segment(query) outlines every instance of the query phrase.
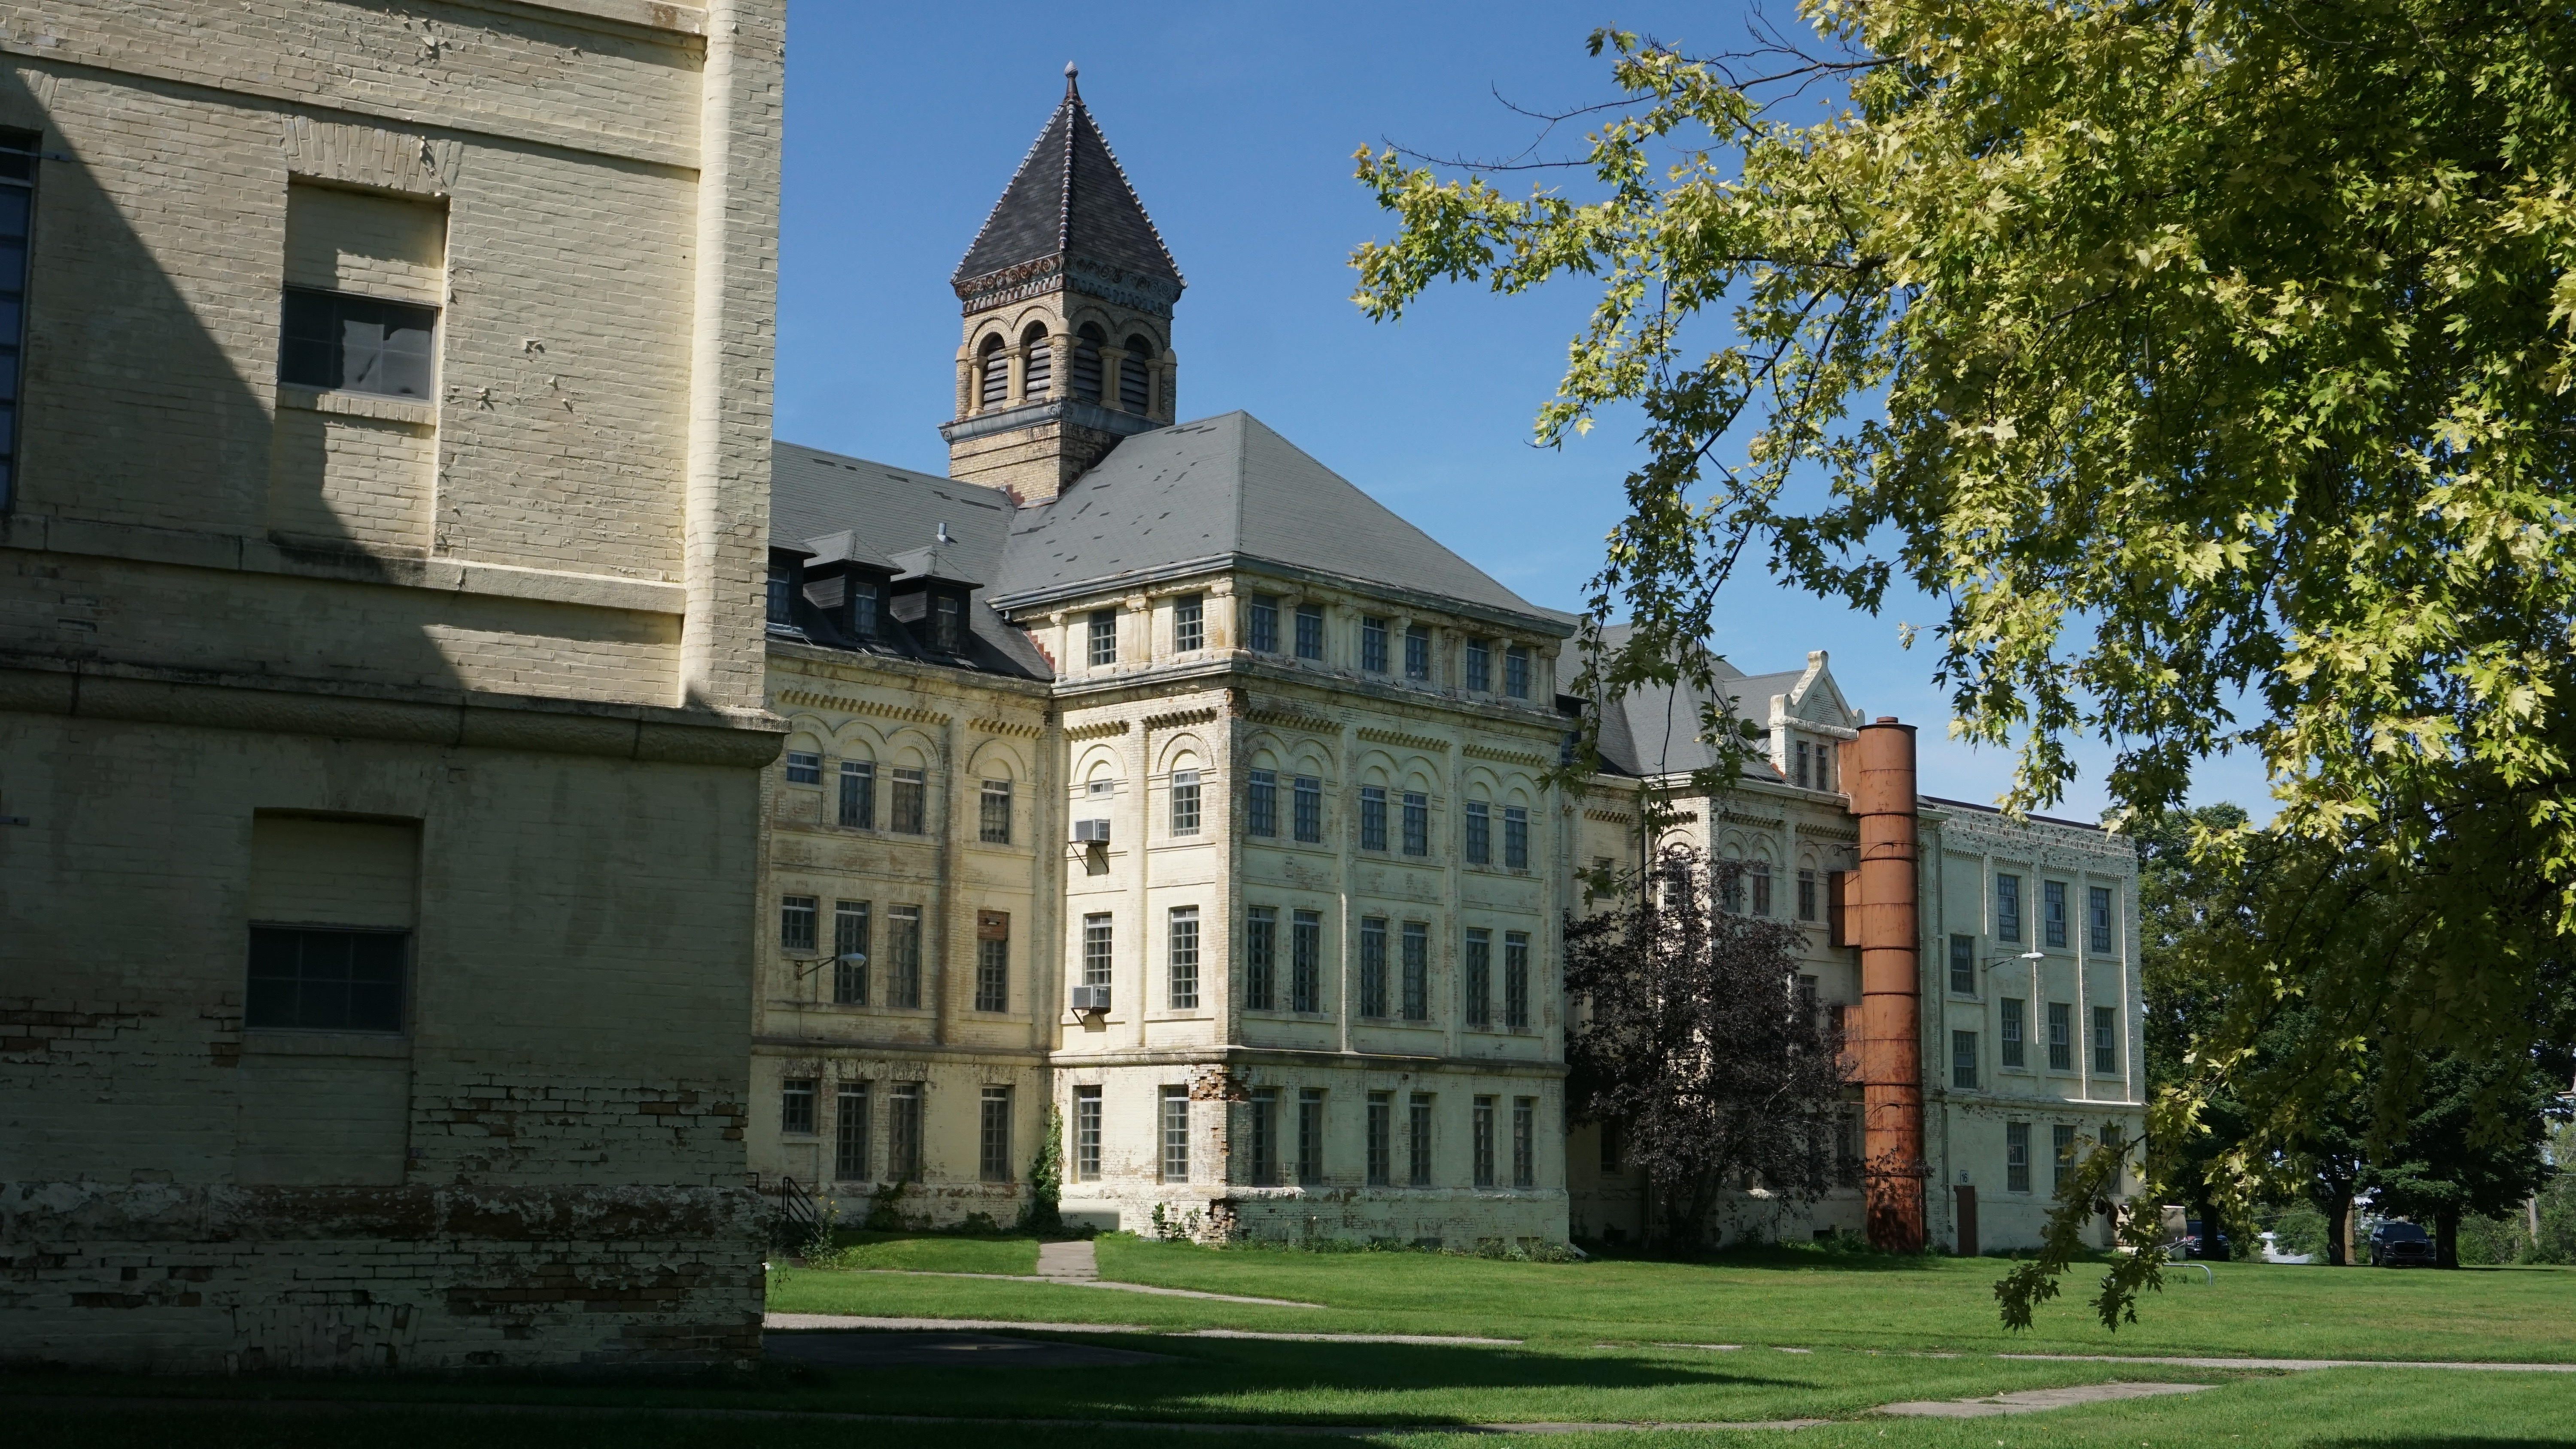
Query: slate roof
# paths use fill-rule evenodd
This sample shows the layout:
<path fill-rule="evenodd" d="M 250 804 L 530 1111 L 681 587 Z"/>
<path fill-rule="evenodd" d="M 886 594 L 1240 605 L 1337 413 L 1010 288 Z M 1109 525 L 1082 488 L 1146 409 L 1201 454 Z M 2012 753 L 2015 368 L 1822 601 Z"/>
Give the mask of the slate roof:
<path fill-rule="evenodd" d="M 1182 276 L 1079 94 L 1069 67 L 1066 95 L 1020 165 L 951 278 L 962 289 L 970 281 L 1026 263 L 1060 255 L 1074 256 L 1181 284 Z"/>
<path fill-rule="evenodd" d="M 1057 498 L 1021 510 L 991 592 L 1006 601 L 1071 591 L 1103 580 L 1162 574 L 1236 558 L 1356 582 L 1369 588 L 1534 619 L 1561 617 L 1524 600 L 1247 414 L 1239 411 L 1128 437 Z"/>

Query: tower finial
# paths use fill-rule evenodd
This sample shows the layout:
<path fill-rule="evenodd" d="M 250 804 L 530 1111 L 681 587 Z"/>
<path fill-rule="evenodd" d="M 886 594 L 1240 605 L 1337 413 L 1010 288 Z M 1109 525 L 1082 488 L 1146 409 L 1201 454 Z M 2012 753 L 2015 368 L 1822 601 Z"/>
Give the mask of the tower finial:
<path fill-rule="evenodd" d="M 1063 70 L 1067 81 L 1067 98 L 1078 98 L 1078 87 L 1077 83 L 1078 66 L 1069 60 Z"/>

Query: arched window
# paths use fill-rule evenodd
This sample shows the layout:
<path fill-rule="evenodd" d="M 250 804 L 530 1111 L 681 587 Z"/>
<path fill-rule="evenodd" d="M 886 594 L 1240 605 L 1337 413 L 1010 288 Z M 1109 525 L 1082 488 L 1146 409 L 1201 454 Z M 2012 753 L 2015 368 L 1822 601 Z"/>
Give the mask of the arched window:
<path fill-rule="evenodd" d="M 1106 342 L 1105 333 L 1097 324 L 1087 323 L 1080 328 L 1073 357 L 1073 395 L 1080 400 L 1098 402 L 1103 400 L 1103 372 L 1101 351 Z"/>
<path fill-rule="evenodd" d="M 989 408 L 1004 405 L 1008 400 L 1008 359 L 1002 339 L 997 336 L 988 336 L 981 346 L 979 364 L 979 407 Z"/>
<path fill-rule="evenodd" d="M 1051 346 L 1043 324 L 1033 324 L 1023 335 L 1023 344 L 1026 350 L 1024 398 L 1035 401 L 1046 397 L 1050 391 L 1052 367 Z"/>
<path fill-rule="evenodd" d="M 1151 340 L 1141 335 L 1131 335 L 1125 342 L 1126 355 L 1120 365 L 1120 406 L 1124 411 L 1145 415 L 1151 411 L 1151 391 L 1146 360 L 1156 355 L 1158 350 Z"/>

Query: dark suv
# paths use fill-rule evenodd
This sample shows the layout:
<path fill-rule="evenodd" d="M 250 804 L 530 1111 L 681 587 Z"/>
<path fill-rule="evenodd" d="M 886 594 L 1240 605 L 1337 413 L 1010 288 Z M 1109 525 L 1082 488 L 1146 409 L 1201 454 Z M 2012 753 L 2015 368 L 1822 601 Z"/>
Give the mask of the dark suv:
<path fill-rule="evenodd" d="M 2179 1242 L 2180 1256 L 2186 1259 L 2231 1260 L 2230 1243 L 2224 1232 L 2208 1233 L 2200 1219 L 2189 1219 L 2186 1225 L 2186 1232 Z"/>
<path fill-rule="evenodd" d="M 2369 1238 L 2369 1261 L 2372 1266 L 2433 1265 L 2437 1260 L 2437 1244 L 2419 1225 L 2390 1219 L 2374 1227 Z"/>

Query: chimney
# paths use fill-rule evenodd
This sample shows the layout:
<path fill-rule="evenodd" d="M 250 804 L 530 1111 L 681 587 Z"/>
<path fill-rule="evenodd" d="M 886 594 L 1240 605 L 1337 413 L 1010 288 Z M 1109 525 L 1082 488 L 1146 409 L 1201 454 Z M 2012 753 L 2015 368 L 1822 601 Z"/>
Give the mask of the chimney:
<path fill-rule="evenodd" d="M 1867 1239 L 1883 1252 L 1917 1252 L 1925 1243 L 1925 1163 L 1918 960 L 1918 827 L 1914 727 L 1880 716 L 1846 750 L 1844 781 L 1860 836 L 1855 938 L 1861 954 L 1862 1038 L 1859 1057 L 1864 1096 L 1865 1211 Z"/>

